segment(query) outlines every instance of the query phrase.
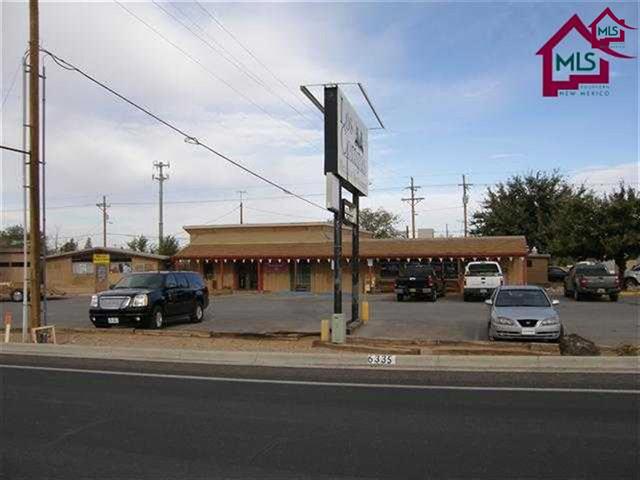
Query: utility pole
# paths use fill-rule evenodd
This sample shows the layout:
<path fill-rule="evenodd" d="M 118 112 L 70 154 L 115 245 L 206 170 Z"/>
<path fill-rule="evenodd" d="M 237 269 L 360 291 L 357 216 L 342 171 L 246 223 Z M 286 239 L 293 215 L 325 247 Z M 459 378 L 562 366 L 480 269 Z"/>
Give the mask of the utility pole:
<path fill-rule="evenodd" d="M 243 195 L 248 192 L 242 190 L 237 191 L 238 194 L 239 192 L 240 198 L 240 202 L 239 206 L 240 212 L 240 223 L 242 226 L 243 222 Z"/>
<path fill-rule="evenodd" d="M 416 197 L 415 195 L 418 189 L 422 187 L 414 185 L 414 179 L 415 178 L 411 177 L 411 185 L 405 188 L 406 189 L 410 190 L 411 194 L 410 198 L 402 198 L 402 201 L 406 202 L 410 202 L 411 206 L 411 215 L 412 235 L 413 240 L 416 238 L 415 221 L 416 214 L 415 207 L 420 201 L 424 200 L 424 197 Z"/>
<path fill-rule="evenodd" d="M 449 236 L 448 224 L 449 223 L 445 224 L 445 238 L 448 238 Z"/>
<path fill-rule="evenodd" d="M 468 192 L 469 187 L 473 185 L 466 183 L 466 177 L 463 173 L 462 178 L 462 184 L 458 185 L 463 187 L 463 195 L 462 200 L 463 198 L 464 220 L 464 236 L 467 237 L 468 235 L 468 220 L 467 207 L 469 199 Z"/>
<path fill-rule="evenodd" d="M 40 71 L 39 62 L 39 8 L 37 0 L 29 0 L 29 28 L 30 32 L 29 43 L 29 120 L 30 132 L 29 181 L 29 200 L 30 204 L 29 219 L 29 245 L 30 281 L 30 305 L 29 312 L 30 328 L 40 327 L 41 309 L 41 273 L 42 269 L 41 258 L 40 214 L 40 128 L 39 93 L 39 75 Z"/>
<path fill-rule="evenodd" d="M 152 175 L 152 179 L 158 181 L 159 185 L 159 210 L 158 245 L 160 247 L 163 241 L 163 184 L 169 177 L 168 173 L 165 175 L 163 171 L 164 168 L 170 168 L 170 163 L 165 164 L 161 161 L 162 162 L 154 162 L 154 168 L 158 170 L 158 174 L 154 173 Z"/>
<path fill-rule="evenodd" d="M 109 217 L 108 214 L 107 209 L 112 206 L 106 202 L 106 196 L 103 196 L 103 200 L 102 203 L 97 203 L 96 205 L 102 213 L 103 225 L 103 247 L 107 248 L 107 221 Z"/>

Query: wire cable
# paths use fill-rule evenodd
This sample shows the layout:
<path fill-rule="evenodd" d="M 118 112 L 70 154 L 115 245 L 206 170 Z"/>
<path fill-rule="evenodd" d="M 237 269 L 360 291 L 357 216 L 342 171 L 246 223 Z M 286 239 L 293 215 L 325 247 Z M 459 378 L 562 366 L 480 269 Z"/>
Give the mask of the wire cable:
<path fill-rule="evenodd" d="M 21 64 L 20 62 L 19 62 L 11 80 L 10 85 L 8 89 L 3 98 L 1 106 L 3 108 L 15 85 L 17 77 Z"/>
<path fill-rule="evenodd" d="M 300 195 L 295 193 L 264 176 L 250 169 L 244 165 L 219 152 L 205 143 L 201 142 L 194 136 L 189 134 L 145 108 L 139 105 L 93 77 L 77 67 L 49 51 L 45 49 L 40 49 L 45 53 L 50 56 L 56 64 L 67 70 L 72 70 L 78 73 L 95 84 L 106 90 L 115 96 L 159 122 L 183 137 L 185 142 L 199 146 L 249 174 L 267 183 L 280 190 L 286 194 L 292 196 L 324 211 L 325 207 Z"/>
<path fill-rule="evenodd" d="M 263 88 L 269 93 L 276 97 L 304 119 L 309 122 L 313 121 L 311 119 L 275 91 L 265 82 L 248 68 L 245 64 L 235 57 L 234 55 L 194 21 L 175 5 L 173 5 L 175 10 L 181 13 L 182 16 L 188 20 L 190 24 L 196 28 L 211 40 L 211 43 L 195 32 L 186 24 L 162 6 L 160 2 L 152 0 L 152 3 L 163 12 L 188 31 L 210 49 L 241 72 L 259 86 Z M 316 126 L 311 123 L 309 124 L 313 127 Z"/>
<path fill-rule="evenodd" d="M 236 35 L 232 32 L 217 18 L 212 14 L 197 0 L 195 0 L 195 4 L 210 18 L 226 33 L 252 58 L 261 66 L 281 85 L 292 94 L 292 95 L 298 102 L 311 112 L 318 113 L 318 111 L 309 106 L 307 103 L 302 101 L 297 95 L 293 94 L 290 87 L 283 81 L 264 63 L 246 46 L 238 39 Z"/>
<path fill-rule="evenodd" d="M 118 0 L 112 0 L 130 15 L 156 34 L 163 40 L 184 55 L 189 60 L 197 65 L 210 75 L 211 77 L 220 82 L 230 89 L 250 104 L 261 111 L 270 118 L 275 121 L 282 124 L 293 131 L 294 128 L 291 124 L 274 116 L 267 110 L 236 88 L 230 83 L 212 71 L 203 63 L 163 34 L 156 28 L 137 15 L 125 6 Z M 318 147 L 307 140 L 301 139 L 306 143 L 312 147 Z M 299 135 L 296 134 L 300 139 Z"/>

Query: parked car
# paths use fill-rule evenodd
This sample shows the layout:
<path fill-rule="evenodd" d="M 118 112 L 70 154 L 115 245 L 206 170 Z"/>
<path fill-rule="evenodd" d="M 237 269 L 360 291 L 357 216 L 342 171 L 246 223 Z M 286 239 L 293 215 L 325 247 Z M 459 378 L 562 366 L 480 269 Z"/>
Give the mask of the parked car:
<path fill-rule="evenodd" d="M 208 290 L 200 274 L 193 272 L 148 272 L 126 274 L 108 290 L 91 296 L 89 315 L 92 322 L 96 327 L 109 327 L 115 325 L 131 325 L 152 328 L 161 328 L 169 321 L 188 319 L 194 322 L 201 322 L 209 302 Z"/>
<path fill-rule="evenodd" d="M 504 277 L 499 263 L 492 261 L 479 261 L 468 263 L 465 269 L 463 296 L 464 301 L 468 301 L 473 297 L 478 297 L 485 298 L 490 297 L 496 288 L 504 284 Z"/>
<path fill-rule="evenodd" d="M 640 264 L 625 271 L 624 276 L 624 285 L 625 289 L 627 289 L 640 286 Z"/>
<path fill-rule="evenodd" d="M 558 266 L 548 266 L 548 282 L 563 282 L 568 272 L 565 268 Z"/>
<path fill-rule="evenodd" d="M 397 301 L 401 301 L 409 297 L 423 297 L 435 302 L 439 296 L 444 296 L 446 288 L 444 279 L 436 273 L 432 266 L 414 263 L 415 264 L 409 264 L 402 269 L 395 282 L 395 292 L 397 296 Z"/>
<path fill-rule="evenodd" d="M 578 263 L 570 269 L 564 280 L 564 295 L 567 297 L 573 297 L 576 301 L 580 301 L 586 296 L 597 296 L 608 295 L 611 301 L 618 301 L 620 290 L 620 283 L 617 275 L 610 272 L 602 263 Z"/>
<path fill-rule="evenodd" d="M 488 336 L 490 340 L 503 339 L 536 339 L 557 341 L 562 337 L 564 330 L 559 316 L 554 306 L 558 304 L 559 300 L 551 300 L 543 288 L 536 286 L 526 285 L 528 286 L 502 286 L 497 288 L 491 299 L 485 301 L 490 306 L 488 328 Z"/>

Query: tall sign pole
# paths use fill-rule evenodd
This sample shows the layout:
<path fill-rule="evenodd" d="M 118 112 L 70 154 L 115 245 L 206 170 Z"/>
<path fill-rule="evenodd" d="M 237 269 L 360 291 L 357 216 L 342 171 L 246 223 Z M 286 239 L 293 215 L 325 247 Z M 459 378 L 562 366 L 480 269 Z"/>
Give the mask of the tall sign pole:
<path fill-rule="evenodd" d="M 368 171 L 368 128 L 358 115 L 356 111 L 338 85 L 350 85 L 358 87 L 377 120 L 381 129 L 385 128 L 361 83 L 342 84 L 304 85 L 300 87 L 302 93 L 324 114 L 325 172 L 327 191 L 327 209 L 334 213 L 334 222 L 333 277 L 334 281 L 334 313 L 332 321 L 332 342 L 341 343 L 345 341 L 346 328 L 344 315 L 342 311 L 342 236 L 344 223 L 352 227 L 352 253 L 351 258 L 352 280 L 352 317 L 348 329 L 350 333 L 360 324 L 359 315 L 360 270 L 359 247 L 359 200 L 361 196 L 367 196 L 369 184 Z M 324 105 L 312 94 L 308 87 L 324 86 Z M 343 189 L 349 191 L 352 196 L 351 203 L 343 198 Z"/>
<path fill-rule="evenodd" d="M 41 264 L 40 260 L 41 252 L 40 224 L 40 151 L 39 74 L 40 70 L 39 61 L 39 9 L 37 0 L 29 0 L 30 35 L 29 44 L 29 121 L 30 125 L 29 190 L 30 215 L 29 220 L 29 248 L 30 278 L 30 307 L 29 311 L 30 327 L 35 328 L 40 326 L 41 310 Z"/>

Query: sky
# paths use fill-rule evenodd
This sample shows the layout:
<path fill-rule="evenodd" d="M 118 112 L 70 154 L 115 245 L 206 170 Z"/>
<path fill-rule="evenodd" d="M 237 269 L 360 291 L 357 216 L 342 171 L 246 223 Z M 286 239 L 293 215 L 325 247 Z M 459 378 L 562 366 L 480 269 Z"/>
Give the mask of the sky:
<path fill-rule="evenodd" d="M 322 206 L 324 201 L 322 116 L 299 91 L 299 85 L 332 82 L 362 82 L 387 128 L 369 131 L 370 196 L 361 200 L 361 207 L 384 208 L 400 215 L 402 230 L 411 220 L 406 188 L 412 175 L 423 199 L 417 206 L 417 228 L 434 228 L 437 235 L 461 235 L 463 222 L 461 175 L 466 174 L 470 186 L 470 213 L 479 208 L 487 188 L 516 174 L 557 169 L 571 181 L 605 192 L 621 181 L 638 185 L 638 59 L 611 59 L 611 78 L 607 97 L 542 97 L 542 58 L 535 53 L 575 13 L 588 25 L 607 5 L 631 26 L 638 27 L 638 3 L 582 2 L 268 3 L 114 2 L 41 2 L 41 45 L 230 158 Z M 95 204 L 106 194 L 109 205 L 108 246 L 123 246 L 133 235 L 144 234 L 157 242 L 158 184 L 152 178 L 154 162 L 170 163 L 165 184 L 164 232 L 188 241 L 183 225 L 238 223 L 239 191 L 243 191 L 246 223 L 319 221 L 331 218 L 326 210 L 289 196 L 197 146 L 83 78 L 46 58 L 46 189 L 48 237 L 101 244 L 101 213 Z M 3 2 L 0 7 L 2 31 L 1 59 L 2 145 L 22 146 L 21 58 L 27 44 L 28 22 L 26 3 Z M 0 229 L 21 222 L 21 158 L 13 153 L 1 151 Z M 357 89 L 345 86 L 345 92 L 370 128 L 377 125 Z M 637 56 L 638 31 L 628 31 L 621 53 Z"/>

